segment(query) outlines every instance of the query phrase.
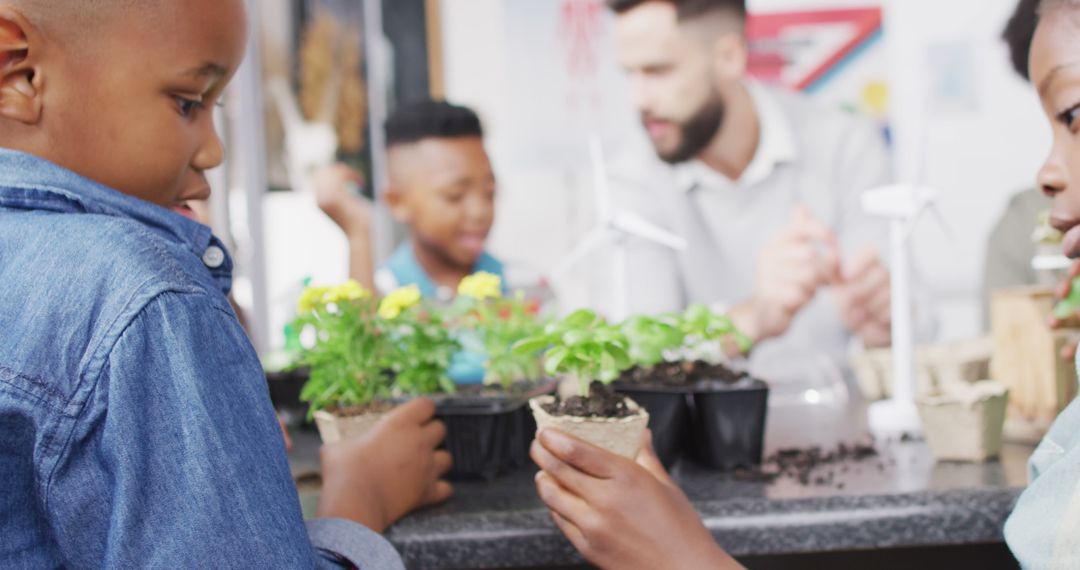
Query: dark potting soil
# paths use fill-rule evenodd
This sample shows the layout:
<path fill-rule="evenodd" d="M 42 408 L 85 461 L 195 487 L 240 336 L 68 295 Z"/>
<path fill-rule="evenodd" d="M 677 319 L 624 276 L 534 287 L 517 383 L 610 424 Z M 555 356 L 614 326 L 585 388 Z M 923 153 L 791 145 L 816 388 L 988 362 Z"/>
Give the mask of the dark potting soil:
<path fill-rule="evenodd" d="M 716 380 L 727 383 L 733 383 L 745 376 L 734 371 L 722 364 L 714 364 L 703 361 L 664 362 L 651 367 L 634 366 L 623 373 L 619 380 L 630 384 L 653 385 L 680 387 L 704 380 Z"/>
<path fill-rule="evenodd" d="M 456 392 L 452 395 L 457 396 L 486 397 L 516 397 L 524 395 L 545 382 L 544 380 L 525 380 L 514 382 L 508 386 L 504 386 L 500 384 L 481 384 L 459 385 Z"/>
<path fill-rule="evenodd" d="M 846 444 L 841 443 L 836 449 L 827 451 L 817 446 L 801 449 L 782 449 L 766 458 L 759 467 L 737 470 L 734 475 L 735 480 L 754 482 L 771 482 L 781 477 L 789 477 L 795 479 L 803 486 L 832 486 L 838 469 L 842 473 L 847 471 L 846 461 L 863 462 L 878 456 L 878 452 L 872 445 L 864 443 Z M 883 471 L 885 467 L 883 462 L 878 461 L 878 470 Z M 838 483 L 837 488 L 843 488 L 843 483 Z"/>
<path fill-rule="evenodd" d="M 560 398 L 556 395 L 556 400 L 543 406 L 544 410 L 554 416 L 594 417 L 603 418 L 622 418 L 631 416 L 637 413 L 628 407 L 626 398 L 600 382 L 593 382 L 590 387 L 590 395 L 586 398 L 577 395 L 566 398 Z"/>
<path fill-rule="evenodd" d="M 383 413 L 391 411 L 395 406 L 392 402 L 377 400 L 364 405 L 330 409 L 328 411 L 337 416 L 342 417 L 351 417 L 358 416 L 370 413 Z"/>

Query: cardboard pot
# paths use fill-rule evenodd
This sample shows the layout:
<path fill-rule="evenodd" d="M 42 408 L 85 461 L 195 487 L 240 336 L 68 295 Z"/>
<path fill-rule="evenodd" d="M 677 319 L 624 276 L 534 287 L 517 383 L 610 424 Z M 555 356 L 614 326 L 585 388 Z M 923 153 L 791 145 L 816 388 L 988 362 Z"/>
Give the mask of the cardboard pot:
<path fill-rule="evenodd" d="M 351 416 L 340 416 L 324 410 L 315 411 L 314 417 L 322 442 L 328 444 L 335 443 L 343 439 L 361 436 L 372 428 L 383 416 L 385 412 L 374 412 Z"/>
<path fill-rule="evenodd" d="M 1009 392 L 1005 386 L 991 381 L 981 381 L 973 384 L 965 389 L 918 399 L 917 404 L 923 425 L 924 435 L 937 460 L 981 462 L 999 456 L 1002 442 L 1002 435 Z"/>
<path fill-rule="evenodd" d="M 627 406 L 636 413 L 630 416 L 621 418 L 608 418 L 565 416 L 554 416 L 544 410 L 542 406 L 555 402 L 555 396 L 539 396 L 529 401 L 538 429 L 553 428 L 624 457 L 634 459 L 639 449 L 644 431 L 648 425 L 649 414 L 630 398 L 626 398 Z"/>

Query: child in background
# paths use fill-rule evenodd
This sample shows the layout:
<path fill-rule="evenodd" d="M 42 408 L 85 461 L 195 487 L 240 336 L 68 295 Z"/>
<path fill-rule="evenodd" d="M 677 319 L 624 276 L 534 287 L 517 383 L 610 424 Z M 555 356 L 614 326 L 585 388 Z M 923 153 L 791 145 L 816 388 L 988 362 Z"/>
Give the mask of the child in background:
<path fill-rule="evenodd" d="M 499 276 L 506 290 L 503 264 L 486 252 L 484 246 L 494 220 L 496 184 L 491 164 L 483 145 L 483 131 L 477 115 L 469 109 L 440 101 L 424 101 L 399 107 L 385 124 L 389 181 L 384 197 L 394 217 L 408 227 L 409 239 L 400 245 L 391 257 L 370 275 L 370 210 L 362 198 L 348 190 L 348 186 L 363 181 L 358 174 L 338 165 L 319 173 L 316 179 L 316 189 L 320 206 L 345 232 L 350 245 L 350 275 L 359 282 L 373 284 L 375 290 L 384 295 L 401 286 L 416 285 L 425 298 L 449 301 L 455 296 L 459 282 L 471 273 L 484 272 Z M 460 339 L 467 348 L 455 356 L 447 373 L 458 384 L 480 383 L 483 379 L 485 355 L 468 337 Z"/>
<path fill-rule="evenodd" d="M 204 200 L 211 192 L 204 173 L 222 162 L 224 152 L 210 111 L 243 58 L 247 27 L 244 0 L 133 1 L 127 0 L 0 0 L 0 283 L 0 481 L 0 567 L 5 568 L 401 568 L 394 548 L 377 534 L 414 507 L 445 500 L 452 489 L 438 478 L 449 468 L 449 455 L 436 449 L 446 432 L 429 400 L 418 399 L 391 412 L 368 436 L 323 447 L 320 518 L 305 525 L 259 361 L 228 303 L 232 263 L 221 242 L 193 218 L 192 201 Z"/>
<path fill-rule="evenodd" d="M 484 245 L 493 224 L 496 184 L 491 164 L 483 145 L 483 132 L 479 119 L 472 110 L 440 101 L 424 101 L 399 107 L 385 123 L 389 184 L 384 195 L 389 209 L 396 219 L 408 227 L 409 239 L 399 246 L 390 259 L 375 270 L 373 278 L 354 264 L 350 271 L 352 277 L 361 283 L 372 282 L 381 295 L 402 286 L 417 285 L 425 297 L 447 301 L 452 299 L 462 278 L 476 272 L 483 271 L 503 277 L 503 265 L 484 250 Z M 346 191 L 350 182 L 357 184 L 363 180 L 358 175 L 341 166 L 335 166 L 321 173 L 316 180 L 320 206 L 345 232 L 353 249 L 360 243 L 370 251 L 370 213 L 362 199 Z"/>

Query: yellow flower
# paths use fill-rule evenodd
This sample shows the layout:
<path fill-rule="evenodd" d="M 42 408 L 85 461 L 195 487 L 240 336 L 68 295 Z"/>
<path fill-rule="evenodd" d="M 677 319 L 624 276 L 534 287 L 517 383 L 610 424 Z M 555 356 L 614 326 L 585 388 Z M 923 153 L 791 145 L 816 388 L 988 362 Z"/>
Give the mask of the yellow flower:
<path fill-rule="evenodd" d="M 393 319 L 399 316 L 401 312 L 416 305 L 421 300 L 421 293 L 419 289 L 416 285 L 410 285 L 405 287 L 399 288 L 383 298 L 379 306 L 378 314 L 381 318 L 388 319 Z"/>
<path fill-rule="evenodd" d="M 311 312 L 323 304 L 323 300 L 329 289 L 325 287 L 310 286 L 305 288 L 301 295 L 297 305 L 297 311 L 302 314 Z"/>
<path fill-rule="evenodd" d="M 482 300 L 501 297 L 501 280 L 499 276 L 485 272 L 479 272 L 466 277 L 460 282 L 458 289 L 458 294 L 478 300 Z"/>
<path fill-rule="evenodd" d="M 322 300 L 327 303 L 339 303 L 347 301 L 353 301 L 365 299 L 370 297 L 371 293 L 362 287 L 357 281 L 350 279 L 344 283 L 328 290 Z"/>

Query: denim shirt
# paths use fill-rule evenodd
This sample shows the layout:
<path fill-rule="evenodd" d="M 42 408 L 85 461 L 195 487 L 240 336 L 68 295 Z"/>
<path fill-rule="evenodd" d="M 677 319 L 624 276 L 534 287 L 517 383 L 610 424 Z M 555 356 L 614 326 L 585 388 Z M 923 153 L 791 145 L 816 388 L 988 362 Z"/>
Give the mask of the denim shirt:
<path fill-rule="evenodd" d="M 1074 399 L 1058 417 L 1029 460 L 1029 485 L 1021 495 L 1012 513 L 1006 522 L 1004 532 L 1007 545 L 1024 569 L 1080 569 L 1080 399 Z M 1078 354 L 1078 372 L 1080 372 L 1080 354 Z"/>
<path fill-rule="evenodd" d="M 1023 568 L 1062 570 L 1080 568 L 1080 399 L 1075 399 L 1057 418 L 1028 461 L 1028 485 L 1017 501 L 1012 513 L 1005 522 L 1005 541 Z M 1080 373 L 1080 354 L 1077 354 L 1077 369 Z"/>
<path fill-rule="evenodd" d="M 299 568 L 326 567 L 401 568 L 401 561 L 384 538 L 357 524 L 339 520 L 313 521 L 305 525 L 259 362 L 225 296 L 230 286 L 232 261 L 209 229 L 159 206 L 116 192 L 33 156 L 0 149 L 0 482 L 0 568 Z"/>

